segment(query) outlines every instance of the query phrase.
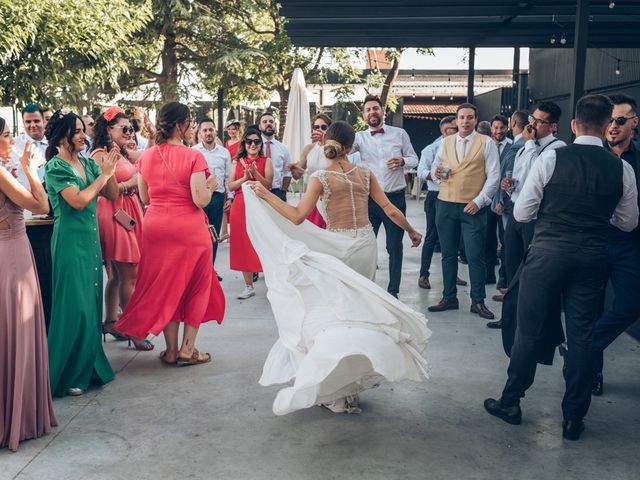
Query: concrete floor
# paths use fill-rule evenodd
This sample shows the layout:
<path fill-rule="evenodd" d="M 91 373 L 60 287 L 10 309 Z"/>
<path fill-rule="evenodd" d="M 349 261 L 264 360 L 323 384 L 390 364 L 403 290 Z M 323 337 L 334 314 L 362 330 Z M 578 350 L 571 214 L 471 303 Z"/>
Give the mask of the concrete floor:
<path fill-rule="evenodd" d="M 605 395 L 593 401 L 581 442 L 562 441 L 560 404 L 563 391 L 561 364 L 539 368 L 537 380 L 522 404 L 524 415 L 522 426 L 511 426 L 485 413 L 481 403 L 486 397 L 499 395 L 505 380 L 507 361 L 502 349 L 499 331 L 486 329 L 484 321 L 469 313 L 468 287 L 460 289 L 461 310 L 429 315 L 429 325 L 433 333 L 426 355 L 431 365 L 431 378 L 424 383 L 388 383 L 361 395 L 362 415 L 338 415 L 317 407 L 278 418 L 271 413 L 271 403 L 278 389 L 258 386 L 263 362 L 277 334 L 265 293 L 264 281 L 257 283 L 257 296 L 244 302 L 234 299 L 241 288 L 241 275 L 228 271 L 228 245 L 221 246 L 219 268 L 228 297 L 228 314 L 222 327 L 210 324 L 200 329 L 199 348 L 214 353 L 213 364 L 181 369 L 162 366 L 157 357 L 164 340 L 156 339 L 156 351 L 149 353 L 128 349 L 125 343 L 107 342 L 106 351 L 118 373 L 116 380 L 102 389 L 93 389 L 82 397 L 57 399 L 55 405 L 60 424 L 49 436 L 22 443 L 17 453 L 0 450 L 0 479 L 253 479 L 553 479 L 631 479 L 640 476 L 640 387 L 639 344 L 625 334 L 606 352 Z M 417 289 L 420 250 L 406 247 L 401 299 L 420 311 L 439 300 L 441 287 L 440 256 L 435 255 L 431 277 L 436 289 L 429 291 Z M 410 201 L 409 216 L 414 226 L 424 229 L 423 206 Z M 378 282 L 386 287 L 387 259 L 381 238 Z M 499 315 L 499 305 L 488 300 L 489 307 Z M 467 278 L 466 266 L 461 268 L 461 277 Z"/>

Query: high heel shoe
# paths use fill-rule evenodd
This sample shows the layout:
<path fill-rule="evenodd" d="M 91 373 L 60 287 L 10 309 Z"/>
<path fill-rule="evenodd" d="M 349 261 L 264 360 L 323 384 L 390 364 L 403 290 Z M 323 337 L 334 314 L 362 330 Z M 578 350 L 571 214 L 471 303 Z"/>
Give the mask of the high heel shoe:
<path fill-rule="evenodd" d="M 106 338 L 107 334 L 113 336 L 116 341 L 125 341 L 129 338 L 127 336 L 120 333 L 115 329 L 114 325 L 116 322 L 112 320 L 103 323 L 102 328 L 103 342 L 106 342 Z"/>

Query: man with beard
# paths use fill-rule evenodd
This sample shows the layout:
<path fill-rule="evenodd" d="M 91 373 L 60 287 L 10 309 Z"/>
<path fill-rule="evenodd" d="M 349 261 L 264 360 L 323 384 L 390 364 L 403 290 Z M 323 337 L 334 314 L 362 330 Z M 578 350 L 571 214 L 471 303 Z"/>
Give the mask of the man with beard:
<path fill-rule="evenodd" d="M 487 136 L 475 131 L 477 120 L 477 109 L 473 104 L 465 103 L 457 107 L 457 121 L 458 133 L 444 139 L 438 151 L 432 170 L 432 176 L 440 180 L 440 192 L 438 198 L 436 213 L 436 224 L 441 243 L 443 280 L 444 285 L 443 296 L 439 303 L 428 308 L 432 312 L 440 312 L 460 308 L 457 296 L 456 279 L 458 266 L 457 257 L 459 241 L 462 236 L 468 262 L 471 287 L 471 306 L 470 311 L 486 319 L 493 319 L 494 315 L 485 305 L 484 300 L 486 296 L 485 283 L 487 270 L 485 263 L 486 225 L 486 206 L 490 205 L 499 183 L 500 167 L 499 156 L 495 143 Z"/>
<path fill-rule="evenodd" d="M 36 148 L 36 156 L 32 162 L 38 169 L 38 174 L 41 180 L 43 179 L 45 158 L 45 153 L 48 143 L 44 135 L 45 127 L 45 123 L 43 111 L 37 104 L 29 103 L 22 109 L 22 119 L 25 132 L 15 138 L 15 149 L 12 161 L 18 166 L 18 181 L 29 190 L 29 183 L 19 163 L 19 155 L 24 149 L 28 142 L 33 144 Z"/>
<path fill-rule="evenodd" d="M 351 153 L 359 152 L 361 163 L 369 167 L 392 204 L 405 214 L 406 209 L 404 168 L 415 168 L 418 164 L 418 158 L 411 144 L 408 134 L 403 129 L 384 124 L 384 107 L 378 96 L 369 95 L 364 98 L 363 109 L 363 117 L 370 129 L 357 132 Z M 401 278 L 403 253 L 403 247 L 402 243 L 404 230 L 395 224 L 385 213 L 370 197 L 368 206 L 369 212 L 369 219 L 377 236 L 381 225 L 384 225 L 386 236 L 386 248 L 389 255 L 389 281 L 387 290 L 392 296 L 398 297 Z"/>
<path fill-rule="evenodd" d="M 608 273 L 614 292 L 614 299 L 611 308 L 603 314 L 595 324 L 592 348 L 594 373 L 592 389 L 592 395 L 603 395 L 603 351 L 621 334 L 640 317 L 640 268 L 640 229 L 636 227 L 632 232 L 625 232 L 610 224 L 606 248 Z M 637 105 L 635 99 L 623 94 L 614 94 L 609 96 L 614 106 L 610 123 L 606 135 L 606 140 L 609 151 L 630 164 L 635 173 L 637 186 L 640 179 L 640 149 L 632 142 L 633 132 L 638 125 Z"/>
<path fill-rule="evenodd" d="M 202 153 L 207 163 L 210 173 L 216 177 L 217 181 L 217 187 L 216 191 L 212 193 L 211 201 L 204 209 L 210 225 L 213 225 L 217 232 L 219 233 L 224 212 L 228 212 L 231 206 L 232 196 L 228 196 L 227 188 L 227 182 L 231 167 L 231 157 L 227 149 L 215 142 L 217 137 L 215 124 L 213 120 L 209 118 L 203 118 L 198 125 L 198 137 L 201 141 L 192 148 Z M 213 262 L 215 263 L 218 243 L 216 240 L 213 247 Z M 219 275 L 218 280 L 222 280 Z"/>
<path fill-rule="evenodd" d="M 260 116 L 258 126 L 262 135 L 263 143 L 263 155 L 271 159 L 273 166 L 273 175 L 272 192 L 281 199 L 286 202 L 286 196 L 292 176 L 291 172 L 286 166 L 292 163 L 290 152 L 286 146 L 274 138 L 276 126 L 275 119 L 272 113 L 266 112 Z"/>
<path fill-rule="evenodd" d="M 487 210 L 487 235 L 485 253 L 485 260 L 487 271 L 486 285 L 496 283 L 495 267 L 497 256 L 498 236 L 502 245 L 504 245 L 504 231 L 500 217 L 489 208 Z M 495 143 L 499 154 L 501 167 L 513 141 L 506 136 L 508 129 L 508 122 L 507 118 L 499 114 L 492 117 L 490 124 L 490 134 L 492 139 Z M 501 249 L 498 288 L 506 288 L 506 283 L 504 276 L 504 253 Z"/>

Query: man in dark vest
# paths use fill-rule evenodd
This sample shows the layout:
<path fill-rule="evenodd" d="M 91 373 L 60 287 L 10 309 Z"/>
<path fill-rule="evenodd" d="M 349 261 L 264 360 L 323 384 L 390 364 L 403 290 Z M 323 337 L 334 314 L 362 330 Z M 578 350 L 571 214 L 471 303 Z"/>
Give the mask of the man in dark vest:
<path fill-rule="evenodd" d="M 630 166 L 603 148 L 603 140 L 610 121 L 613 105 L 606 96 L 589 94 L 578 101 L 572 128 L 577 137 L 573 145 L 543 153 L 533 165 L 514 207 L 514 218 L 520 222 L 528 222 L 537 217 L 533 240 L 521 273 L 517 312 L 517 325 L 508 372 L 508 378 L 500 399 L 486 399 L 483 405 L 489 413 L 511 424 L 521 424 L 520 400 L 533 383 L 537 364 L 537 352 L 543 345 L 545 321 L 562 297 L 568 343 L 566 390 L 562 404 L 563 416 L 563 438 L 577 441 L 584 428 L 583 419 L 590 405 L 592 380 L 591 351 L 594 324 L 598 317 L 600 300 L 606 276 L 605 243 L 610 222 L 623 231 L 632 231 L 638 224 L 637 190 L 633 171 Z"/>

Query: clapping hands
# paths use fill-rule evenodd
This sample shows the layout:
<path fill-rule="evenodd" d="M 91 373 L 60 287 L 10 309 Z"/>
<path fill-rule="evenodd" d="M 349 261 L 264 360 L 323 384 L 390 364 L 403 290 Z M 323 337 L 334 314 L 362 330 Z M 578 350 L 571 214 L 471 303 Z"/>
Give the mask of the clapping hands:
<path fill-rule="evenodd" d="M 112 148 L 107 155 L 103 155 L 101 161 L 97 161 L 101 169 L 101 173 L 107 177 L 111 177 L 115 173 L 115 169 L 116 165 L 120 158 L 120 151 L 116 148 Z"/>

